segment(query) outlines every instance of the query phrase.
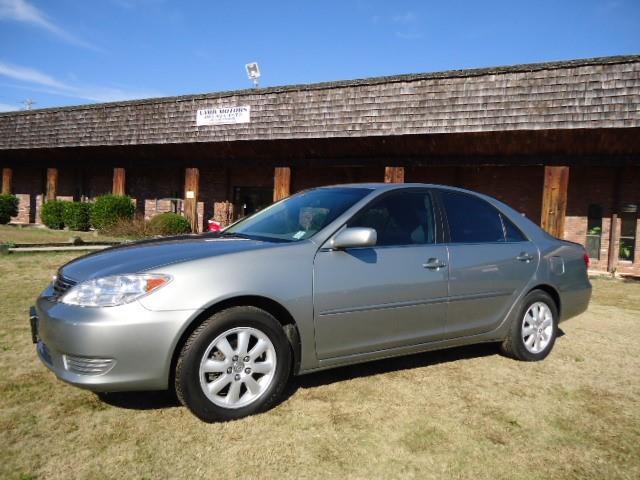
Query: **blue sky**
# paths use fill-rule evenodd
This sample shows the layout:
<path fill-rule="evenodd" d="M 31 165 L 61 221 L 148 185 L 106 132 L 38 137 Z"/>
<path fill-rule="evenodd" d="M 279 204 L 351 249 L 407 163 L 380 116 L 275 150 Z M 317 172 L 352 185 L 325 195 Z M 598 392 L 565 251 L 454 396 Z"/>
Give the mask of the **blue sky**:
<path fill-rule="evenodd" d="M 418 1 L 331 0 L 317 1 L 273 1 L 69 0 L 0 0 L 0 111 L 22 109 L 22 100 L 34 99 L 36 108 L 237 89 L 251 86 L 243 69 L 246 62 L 259 61 L 262 72 L 261 86 L 305 83 L 376 76 L 612 55 L 640 53 L 640 0 Z"/>

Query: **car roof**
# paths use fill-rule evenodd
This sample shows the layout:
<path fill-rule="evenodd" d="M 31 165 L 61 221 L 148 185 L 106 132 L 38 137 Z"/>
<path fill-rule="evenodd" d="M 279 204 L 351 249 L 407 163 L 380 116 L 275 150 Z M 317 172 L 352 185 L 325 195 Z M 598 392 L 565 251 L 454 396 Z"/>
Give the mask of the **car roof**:
<path fill-rule="evenodd" d="M 394 183 L 372 182 L 366 183 L 358 183 L 338 184 L 315 187 L 319 189 L 340 188 L 364 188 L 372 190 L 382 191 L 411 188 L 433 188 L 453 190 L 469 193 L 476 195 L 485 196 L 478 192 L 457 187 L 439 184 L 417 183 Z"/>

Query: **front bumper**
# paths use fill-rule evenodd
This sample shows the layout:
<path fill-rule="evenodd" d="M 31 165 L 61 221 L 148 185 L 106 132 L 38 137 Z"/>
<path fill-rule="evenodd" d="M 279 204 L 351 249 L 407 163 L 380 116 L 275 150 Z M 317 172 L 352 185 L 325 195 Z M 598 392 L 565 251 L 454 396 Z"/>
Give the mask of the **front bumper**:
<path fill-rule="evenodd" d="M 167 388 L 173 352 L 180 336 L 188 324 L 200 312 L 196 310 L 164 311 L 150 311 L 137 302 L 116 307 L 96 308 L 86 308 L 62 304 L 43 296 L 39 298 L 31 315 L 32 334 L 37 344 L 37 351 L 40 359 L 59 379 L 79 387 L 99 392 L 142 390 L 158 390 Z"/>

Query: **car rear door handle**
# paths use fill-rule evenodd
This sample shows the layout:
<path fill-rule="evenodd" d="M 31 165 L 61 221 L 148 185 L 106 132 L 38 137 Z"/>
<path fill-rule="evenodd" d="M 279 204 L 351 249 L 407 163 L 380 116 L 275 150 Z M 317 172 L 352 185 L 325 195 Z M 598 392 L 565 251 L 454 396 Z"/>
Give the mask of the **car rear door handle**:
<path fill-rule="evenodd" d="M 430 269 L 434 270 L 433 269 L 437 270 L 441 268 L 446 267 L 446 263 L 442 262 L 438 259 L 434 258 L 430 258 L 427 262 L 423 264 L 423 268 Z"/>
<path fill-rule="evenodd" d="M 532 259 L 533 261 L 533 256 L 526 252 L 522 252 L 515 258 L 519 261 L 526 262 L 530 262 Z"/>

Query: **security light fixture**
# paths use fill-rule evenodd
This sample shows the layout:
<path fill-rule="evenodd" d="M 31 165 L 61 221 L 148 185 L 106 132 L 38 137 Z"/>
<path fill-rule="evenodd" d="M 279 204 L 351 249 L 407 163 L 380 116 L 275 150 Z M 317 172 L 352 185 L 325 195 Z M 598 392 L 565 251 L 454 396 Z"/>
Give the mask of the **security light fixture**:
<path fill-rule="evenodd" d="M 248 78 L 253 81 L 254 88 L 257 88 L 259 85 L 259 79 L 261 75 L 260 72 L 259 67 L 257 62 L 253 62 L 245 65 L 246 70 Z"/>

